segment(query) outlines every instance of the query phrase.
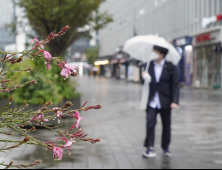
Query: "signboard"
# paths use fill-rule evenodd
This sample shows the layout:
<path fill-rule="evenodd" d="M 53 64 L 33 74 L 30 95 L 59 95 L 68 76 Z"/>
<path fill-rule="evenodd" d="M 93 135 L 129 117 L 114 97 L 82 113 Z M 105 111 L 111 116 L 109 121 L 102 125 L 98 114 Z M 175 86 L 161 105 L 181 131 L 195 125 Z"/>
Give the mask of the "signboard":
<path fill-rule="evenodd" d="M 186 38 L 179 38 L 181 39 L 177 39 L 176 42 L 176 46 L 182 46 L 188 44 L 186 42 Z"/>
<path fill-rule="evenodd" d="M 196 37 L 196 41 L 197 43 L 202 42 L 203 42 L 211 40 L 211 36 L 210 33 L 206 33 L 208 34 L 204 34 Z"/>
<path fill-rule="evenodd" d="M 173 41 L 173 45 L 176 47 L 186 46 L 187 45 L 191 45 L 192 43 L 192 37 L 188 36 L 187 36 L 180 38 L 176 39 Z"/>
<path fill-rule="evenodd" d="M 200 34 L 195 34 L 197 35 L 193 37 L 193 39 L 192 43 L 193 47 L 195 47 L 210 44 L 208 45 L 213 44 L 214 44 L 218 43 L 222 41 L 221 38 L 221 30 L 218 26 L 218 28 L 213 29 L 215 30 L 210 30 L 210 29 L 205 31 L 205 33 L 201 32 Z"/>

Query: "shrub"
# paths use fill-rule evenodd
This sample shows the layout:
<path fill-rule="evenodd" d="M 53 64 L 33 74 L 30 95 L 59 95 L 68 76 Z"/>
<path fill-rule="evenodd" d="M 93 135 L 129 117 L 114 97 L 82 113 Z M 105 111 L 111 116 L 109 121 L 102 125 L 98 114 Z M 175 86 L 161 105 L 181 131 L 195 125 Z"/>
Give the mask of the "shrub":
<path fill-rule="evenodd" d="M 48 101 L 52 101 L 56 105 L 62 100 L 67 100 L 79 97 L 81 95 L 75 92 L 75 86 L 78 84 L 74 80 L 70 81 L 70 79 L 63 80 L 65 79 L 60 76 L 60 69 L 57 65 L 53 63 L 48 73 L 45 68 L 45 63 L 44 58 L 38 56 L 38 60 L 32 60 L 28 58 L 24 59 L 24 61 L 15 65 L 12 65 L 9 73 L 6 78 L 11 80 L 10 85 L 22 83 L 35 79 L 39 84 L 29 85 L 25 88 L 20 88 L 10 92 L 10 93 L 1 94 L 1 98 L 9 97 L 13 95 L 15 99 L 14 102 L 17 104 L 21 104 L 25 101 L 32 105 L 41 105 Z M 17 70 L 21 70 L 24 68 L 33 68 L 28 72 L 20 72 Z"/>

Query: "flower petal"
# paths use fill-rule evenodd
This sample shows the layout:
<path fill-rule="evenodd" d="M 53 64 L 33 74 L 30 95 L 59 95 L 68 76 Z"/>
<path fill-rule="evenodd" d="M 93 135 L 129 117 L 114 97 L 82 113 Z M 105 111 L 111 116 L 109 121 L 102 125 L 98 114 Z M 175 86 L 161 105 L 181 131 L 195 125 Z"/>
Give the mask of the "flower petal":
<path fill-rule="evenodd" d="M 38 42 L 38 40 L 39 39 L 35 38 L 31 40 L 30 43 Z"/>
<path fill-rule="evenodd" d="M 66 68 L 63 68 L 60 74 L 61 74 L 61 76 L 65 77 L 63 78 L 68 78 L 68 74 L 69 76 L 68 71 Z"/>
<path fill-rule="evenodd" d="M 43 52 L 45 59 L 50 60 L 52 58 L 51 54 L 47 51 L 45 51 Z"/>

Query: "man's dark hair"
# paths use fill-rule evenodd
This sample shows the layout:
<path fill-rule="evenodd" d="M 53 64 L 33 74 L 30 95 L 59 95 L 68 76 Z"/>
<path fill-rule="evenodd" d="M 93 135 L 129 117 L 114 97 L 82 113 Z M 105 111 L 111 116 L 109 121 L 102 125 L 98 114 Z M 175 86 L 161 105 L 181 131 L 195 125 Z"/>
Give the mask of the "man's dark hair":
<path fill-rule="evenodd" d="M 168 52 L 168 48 L 167 50 L 166 48 L 155 45 L 154 45 L 153 49 L 161 53 L 162 54 L 164 54 L 164 58 L 167 54 Z"/>

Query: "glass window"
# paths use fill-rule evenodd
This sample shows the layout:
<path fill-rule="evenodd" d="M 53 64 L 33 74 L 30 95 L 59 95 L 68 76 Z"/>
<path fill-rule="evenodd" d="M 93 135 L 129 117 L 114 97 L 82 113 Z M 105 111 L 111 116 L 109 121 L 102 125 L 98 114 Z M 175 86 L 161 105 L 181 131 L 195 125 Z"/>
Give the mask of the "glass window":
<path fill-rule="evenodd" d="M 218 52 L 216 55 L 217 70 L 217 82 L 216 80 L 217 85 L 221 85 L 221 52 Z"/>
<path fill-rule="evenodd" d="M 202 58 L 201 51 L 199 48 L 197 51 L 197 81 L 198 79 L 201 83 L 202 68 L 201 62 Z"/>
<path fill-rule="evenodd" d="M 206 50 L 207 56 L 208 68 L 207 72 L 208 76 L 208 86 L 210 87 L 212 84 L 212 59 L 213 55 L 211 54 L 213 54 L 210 48 L 208 47 Z"/>

